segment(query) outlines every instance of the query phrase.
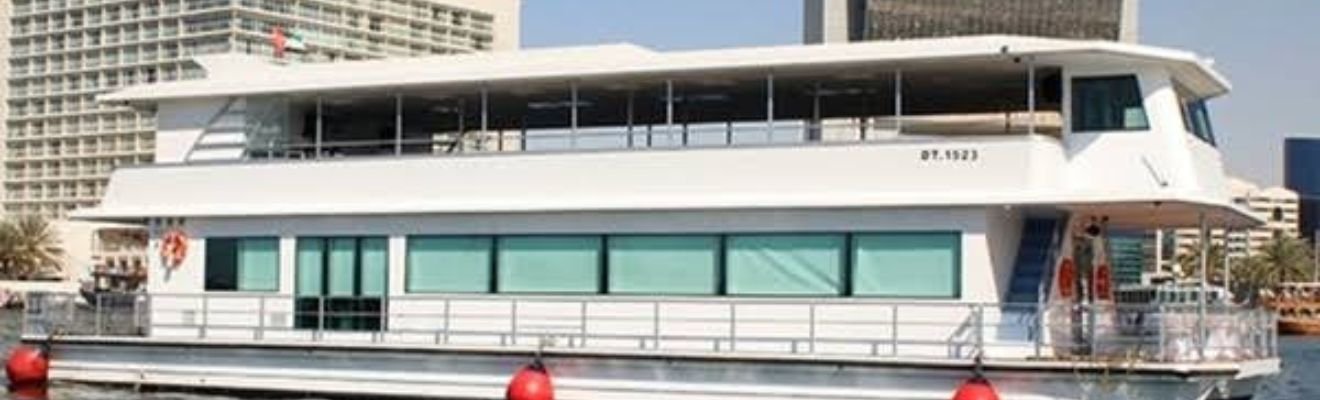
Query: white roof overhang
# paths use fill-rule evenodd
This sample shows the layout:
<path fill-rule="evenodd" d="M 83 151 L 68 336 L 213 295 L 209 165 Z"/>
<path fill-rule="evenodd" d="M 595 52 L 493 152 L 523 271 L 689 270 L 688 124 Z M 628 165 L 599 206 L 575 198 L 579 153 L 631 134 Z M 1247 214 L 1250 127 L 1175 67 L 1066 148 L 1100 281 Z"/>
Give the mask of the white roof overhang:
<path fill-rule="evenodd" d="M 611 45 L 530 50 L 496 53 L 317 64 L 275 65 L 252 58 L 243 62 L 232 55 L 198 59 L 208 71 L 208 78 L 132 87 L 101 96 L 100 101 L 141 105 L 181 99 L 283 94 L 321 94 L 339 91 L 388 90 L 453 86 L 517 84 L 531 81 L 579 79 L 585 81 L 614 78 L 652 79 L 726 71 L 773 71 L 810 70 L 869 65 L 900 67 L 952 61 L 1002 60 L 1030 56 L 1046 66 L 1082 63 L 1096 56 L 1108 60 L 1152 63 L 1166 67 L 1175 78 L 1199 97 L 1213 97 L 1229 91 L 1229 83 L 1210 67 L 1210 62 L 1188 52 L 1146 46 L 1100 41 L 1081 41 L 1012 36 L 974 36 L 966 37 L 819 45 L 805 45 L 673 52 L 657 52 L 631 45 Z"/>

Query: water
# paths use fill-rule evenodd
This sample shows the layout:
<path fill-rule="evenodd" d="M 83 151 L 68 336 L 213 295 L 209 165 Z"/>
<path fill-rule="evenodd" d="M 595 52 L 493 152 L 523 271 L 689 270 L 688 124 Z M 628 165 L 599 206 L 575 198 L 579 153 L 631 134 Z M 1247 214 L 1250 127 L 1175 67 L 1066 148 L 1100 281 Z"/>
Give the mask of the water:
<path fill-rule="evenodd" d="M 1320 400 L 1320 381 L 1314 371 L 1320 370 L 1320 338 L 1283 338 L 1280 343 L 1284 369 L 1283 373 L 1263 385 L 1261 393 L 1257 396 L 1257 400 Z M 125 389 L 111 389 L 78 385 L 57 385 L 49 391 L 49 400 L 261 400 L 257 398 L 241 398 L 180 393 L 142 393 Z M 12 311 L 0 311 L 0 349 L 6 355 L 9 349 L 17 340 L 19 329 L 19 313 Z"/>

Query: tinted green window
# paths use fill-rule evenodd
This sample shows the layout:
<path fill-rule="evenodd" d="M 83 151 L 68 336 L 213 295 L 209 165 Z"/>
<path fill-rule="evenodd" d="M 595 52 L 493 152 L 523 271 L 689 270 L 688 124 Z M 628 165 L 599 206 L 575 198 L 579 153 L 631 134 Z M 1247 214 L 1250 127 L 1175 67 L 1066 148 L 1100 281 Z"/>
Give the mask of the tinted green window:
<path fill-rule="evenodd" d="M 271 238 L 269 239 L 243 239 L 238 242 L 238 270 L 239 290 L 246 291 L 279 291 L 279 264 L 278 239 Z"/>
<path fill-rule="evenodd" d="M 357 295 L 364 296 L 385 296 L 386 292 L 388 272 L 388 242 L 386 238 L 365 238 L 360 240 L 359 246 L 360 268 L 360 289 Z"/>
<path fill-rule="evenodd" d="M 1138 80 L 1135 76 L 1120 76 L 1118 77 L 1076 78 L 1072 84 L 1072 129 L 1078 132 L 1097 131 L 1143 130 L 1150 129 Z"/>
<path fill-rule="evenodd" d="M 296 267 L 297 273 L 296 292 L 297 296 L 321 296 L 324 292 L 323 284 L 324 270 L 323 256 L 325 249 L 325 240 L 316 240 L 298 239 L 297 244 Z"/>
<path fill-rule="evenodd" d="M 273 238 L 250 238 L 238 239 L 206 239 L 205 278 L 205 288 L 209 291 L 278 291 L 279 281 L 278 240 Z"/>
<path fill-rule="evenodd" d="M 554 237 L 501 237 L 498 242 L 499 293 L 598 293 L 601 256 L 601 238 L 596 236 L 558 236 Z"/>
<path fill-rule="evenodd" d="M 734 235 L 727 238 L 727 289 L 729 294 L 740 295 L 824 295 L 835 296 L 841 293 L 841 275 L 845 250 L 845 240 L 843 235 Z"/>
<path fill-rule="evenodd" d="M 886 233 L 882 234 L 859 234 L 853 236 L 853 293 L 859 296 L 924 297 L 952 298 L 958 296 L 960 253 L 960 233 Z"/>
<path fill-rule="evenodd" d="M 719 253 L 719 238 L 715 236 L 618 236 L 610 238 L 608 243 L 609 275 L 609 293 L 628 294 L 678 294 L 683 295 L 716 294 Z"/>
<path fill-rule="evenodd" d="M 407 261 L 407 291 L 413 293 L 485 293 L 490 291 L 493 239 L 484 237 L 409 237 Z"/>
<path fill-rule="evenodd" d="M 329 250 L 327 274 L 328 274 L 328 290 L 326 294 L 332 296 L 355 296 L 357 292 L 357 242 L 356 238 L 335 238 L 329 240 Z"/>

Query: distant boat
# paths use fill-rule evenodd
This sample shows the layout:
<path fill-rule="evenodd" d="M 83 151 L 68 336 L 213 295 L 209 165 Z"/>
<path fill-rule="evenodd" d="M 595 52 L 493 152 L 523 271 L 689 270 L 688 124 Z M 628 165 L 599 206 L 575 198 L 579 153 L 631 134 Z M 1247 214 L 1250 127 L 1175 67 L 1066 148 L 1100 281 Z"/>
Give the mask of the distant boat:
<path fill-rule="evenodd" d="M 1266 294 L 1266 305 L 1277 313 L 1279 317 L 1278 328 L 1282 334 L 1291 335 L 1320 336 L 1320 283 L 1283 283 L 1271 292 Z"/>

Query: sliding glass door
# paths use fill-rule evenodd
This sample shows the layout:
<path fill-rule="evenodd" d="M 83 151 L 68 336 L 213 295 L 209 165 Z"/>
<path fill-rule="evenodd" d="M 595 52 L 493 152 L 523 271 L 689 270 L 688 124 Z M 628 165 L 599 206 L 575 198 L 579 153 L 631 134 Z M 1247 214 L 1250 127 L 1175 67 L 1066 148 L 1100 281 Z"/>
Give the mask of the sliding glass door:
<path fill-rule="evenodd" d="M 385 237 L 334 237 L 330 238 L 299 238 L 297 244 L 297 286 L 296 327 L 300 329 L 315 329 L 353 331 L 372 331 L 381 329 L 384 325 L 384 298 L 387 292 L 388 242 Z"/>

